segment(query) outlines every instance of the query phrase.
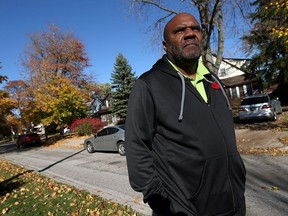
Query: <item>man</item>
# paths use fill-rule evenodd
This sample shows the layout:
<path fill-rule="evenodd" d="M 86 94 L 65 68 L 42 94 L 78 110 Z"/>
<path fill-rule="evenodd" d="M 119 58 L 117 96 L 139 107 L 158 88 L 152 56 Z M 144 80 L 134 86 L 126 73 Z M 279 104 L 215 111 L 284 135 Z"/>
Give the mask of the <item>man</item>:
<path fill-rule="evenodd" d="M 209 72 L 200 61 L 202 36 L 200 26 L 194 16 L 186 13 L 181 13 L 172 18 L 165 26 L 163 46 L 166 53 L 149 71 L 140 76 L 133 87 L 129 101 L 126 121 L 125 144 L 130 183 L 133 189 L 143 193 L 144 201 L 148 203 L 156 216 L 182 215 L 214 215 L 245 215 L 245 200 L 244 196 L 245 184 L 245 168 L 237 149 L 231 109 L 224 91 L 216 76 Z"/>

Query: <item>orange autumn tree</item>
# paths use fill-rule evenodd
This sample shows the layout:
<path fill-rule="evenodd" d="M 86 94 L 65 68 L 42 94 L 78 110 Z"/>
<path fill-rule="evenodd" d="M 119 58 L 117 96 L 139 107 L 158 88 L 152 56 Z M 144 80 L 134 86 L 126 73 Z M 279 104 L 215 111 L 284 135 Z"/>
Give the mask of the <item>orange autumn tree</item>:
<path fill-rule="evenodd" d="M 22 128 L 29 128 L 30 122 L 36 121 L 35 120 L 35 116 L 33 115 L 33 111 L 35 108 L 35 102 L 33 94 L 32 94 L 30 86 L 24 81 L 22 80 L 12 80 L 14 81 L 9 81 L 4 87 L 4 89 L 8 92 L 9 92 L 10 96 L 16 103 L 15 108 L 13 112 L 14 116 L 18 119 L 18 125 L 21 125 Z"/>
<path fill-rule="evenodd" d="M 30 91 L 33 96 L 33 102 L 35 107 L 31 112 L 36 120 L 45 124 L 55 124 L 59 125 L 70 124 L 74 118 L 80 118 L 86 115 L 86 103 L 90 99 L 86 97 L 89 86 L 90 78 L 83 72 L 85 68 L 89 66 L 89 60 L 85 51 L 84 46 L 71 32 L 62 32 L 57 26 L 49 26 L 49 32 L 39 32 L 29 35 L 31 41 L 28 47 L 25 51 L 23 60 L 23 64 L 26 69 L 29 78 L 28 81 L 30 87 Z"/>
<path fill-rule="evenodd" d="M 11 112 L 11 111 L 15 106 L 15 101 L 11 98 L 10 97 L 9 92 L 8 92 L 4 90 L 0 89 L 0 123 L 3 122 L 1 123 L 5 122 L 5 116 Z M 4 83 L 3 82 L 8 80 L 8 77 L 4 75 L 0 75 L 0 84 Z M 0 69 L 2 69 L 2 67 L 0 64 Z"/>
<path fill-rule="evenodd" d="M 6 119 L 7 115 L 11 114 L 11 110 L 15 108 L 16 105 L 16 101 L 15 101 L 10 97 L 8 92 L 4 90 L 0 90 L 0 124 L 4 124 L 6 121 Z"/>
<path fill-rule="evenodd" d="M 89 64 L 89 60 L 85 51 L 84 46 L 72 33 L 68 32 L 61 32 L 59 28 L 51 25 L 48 32 L 39 32 L 29 35 L 31 42 L 27 48 L 24 53 L 24 57 L 22 60 L 23 64 L 32 78 L 34 82 L 33 84 L 37 84 L 61 77 L 65 76 L 76 86 L 80 87 L 85 85 L 86 81 L 88 77 L 83 71 Z"/>
<path fill-rule="evenodd" d="M 8 77 L 4 75 L 0 75 L 0 85 L 3 81 L 7 81 Z M 2 67 L 0 64 L 0 69 L 2 69 Z M 1 61 L 0 63 L 1 65 Z"/>
<path fill-rule="evenodd" d="M 0 134 L 4 135 L 3 134 L 3 132 L 8 131 L 9 131 L 7 123 L 7 117 L 13 113 L 11 111 L 15 108 L 16 104 L 16 101 L 11 98 L 8 91 L 0 89 Z M 0 75 L 0 84 L 3 82 L 8 80 L 8 77 L 3 75 Z M 1 64 L 0 66 L 0 70 L 2 68 Z M 6 133 L 5 135 L 7 135 Z"/>
<path fill-rule="evenodd" d="M 0 83 L 2 83 L 2 82 L 7 80 L 7 76 L 4 76 L 0 75 Z M 1 65 L 0 68 L 1 70 Z"/>

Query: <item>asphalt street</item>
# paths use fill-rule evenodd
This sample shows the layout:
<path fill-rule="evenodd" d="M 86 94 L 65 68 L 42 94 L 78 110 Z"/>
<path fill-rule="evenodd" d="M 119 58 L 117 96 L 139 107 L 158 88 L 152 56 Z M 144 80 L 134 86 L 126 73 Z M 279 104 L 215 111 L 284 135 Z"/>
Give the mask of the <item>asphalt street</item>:
<path fill-rule="evenodd" d="M 9 161 L 22 166 L 28 169 L 37 171 L 42 174 L 61 182 L 72 185 L 116 202 L 130 206 L 134 209 L 146 215 L 151 215 L 151 211 L 149 207 L 142 202 L 142 195 L 132 190 L 127 175 L 126 158 L 116 153 L 98 152 L 91 154 L 81 148 L 75 148 L 75 145 L 79 145 L 80 140 L 71 142 L 56 148 L 40 147 L 20 149 L 16 149 L 15 143 L 4 143 L 0 144 L 0 159 Z M 247 212 L 247 216 L 286 216 L 288 211 L 288 156 L 254 155 L 242 155 L 247 172 L 246 192 Z M 74 144 L 74 148 L 70 147 Z"/>

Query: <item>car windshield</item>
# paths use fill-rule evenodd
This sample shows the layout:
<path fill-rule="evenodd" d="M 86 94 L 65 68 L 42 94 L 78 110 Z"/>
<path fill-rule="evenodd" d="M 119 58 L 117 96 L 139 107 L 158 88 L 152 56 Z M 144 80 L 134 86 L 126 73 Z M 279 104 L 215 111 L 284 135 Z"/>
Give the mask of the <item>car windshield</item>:
<path fill-rule="evenodd" d="M 243 99 L 243 102 L 242 100 L 241 105 L 245 105 L 256 104 L 268 102 L 268 98 L 266 97 L 253 97 L 249 98 Z"/>

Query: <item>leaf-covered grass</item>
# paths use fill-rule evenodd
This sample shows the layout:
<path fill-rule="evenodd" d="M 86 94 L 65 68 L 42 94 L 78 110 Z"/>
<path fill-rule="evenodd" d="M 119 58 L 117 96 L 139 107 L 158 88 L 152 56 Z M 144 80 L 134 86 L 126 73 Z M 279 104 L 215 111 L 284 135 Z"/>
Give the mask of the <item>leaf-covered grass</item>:
<path fill-rule="evenodd" d="M 11 215 L 15 216 L 19 215 L 23 216 L 34 215 L 67 215 L 71 216 L 86 215 L 100 216 L 104 215 L 131 216 L 140 216 L 141 214 L 133 210 L 129 207 L 110 201 L 71 186 L 57 182 L 52 179 L 45 177 L 34 171 L 28 170 L 16 165 L 14 165 L 6 161 L 0 160 L 0 215 Z"/>

